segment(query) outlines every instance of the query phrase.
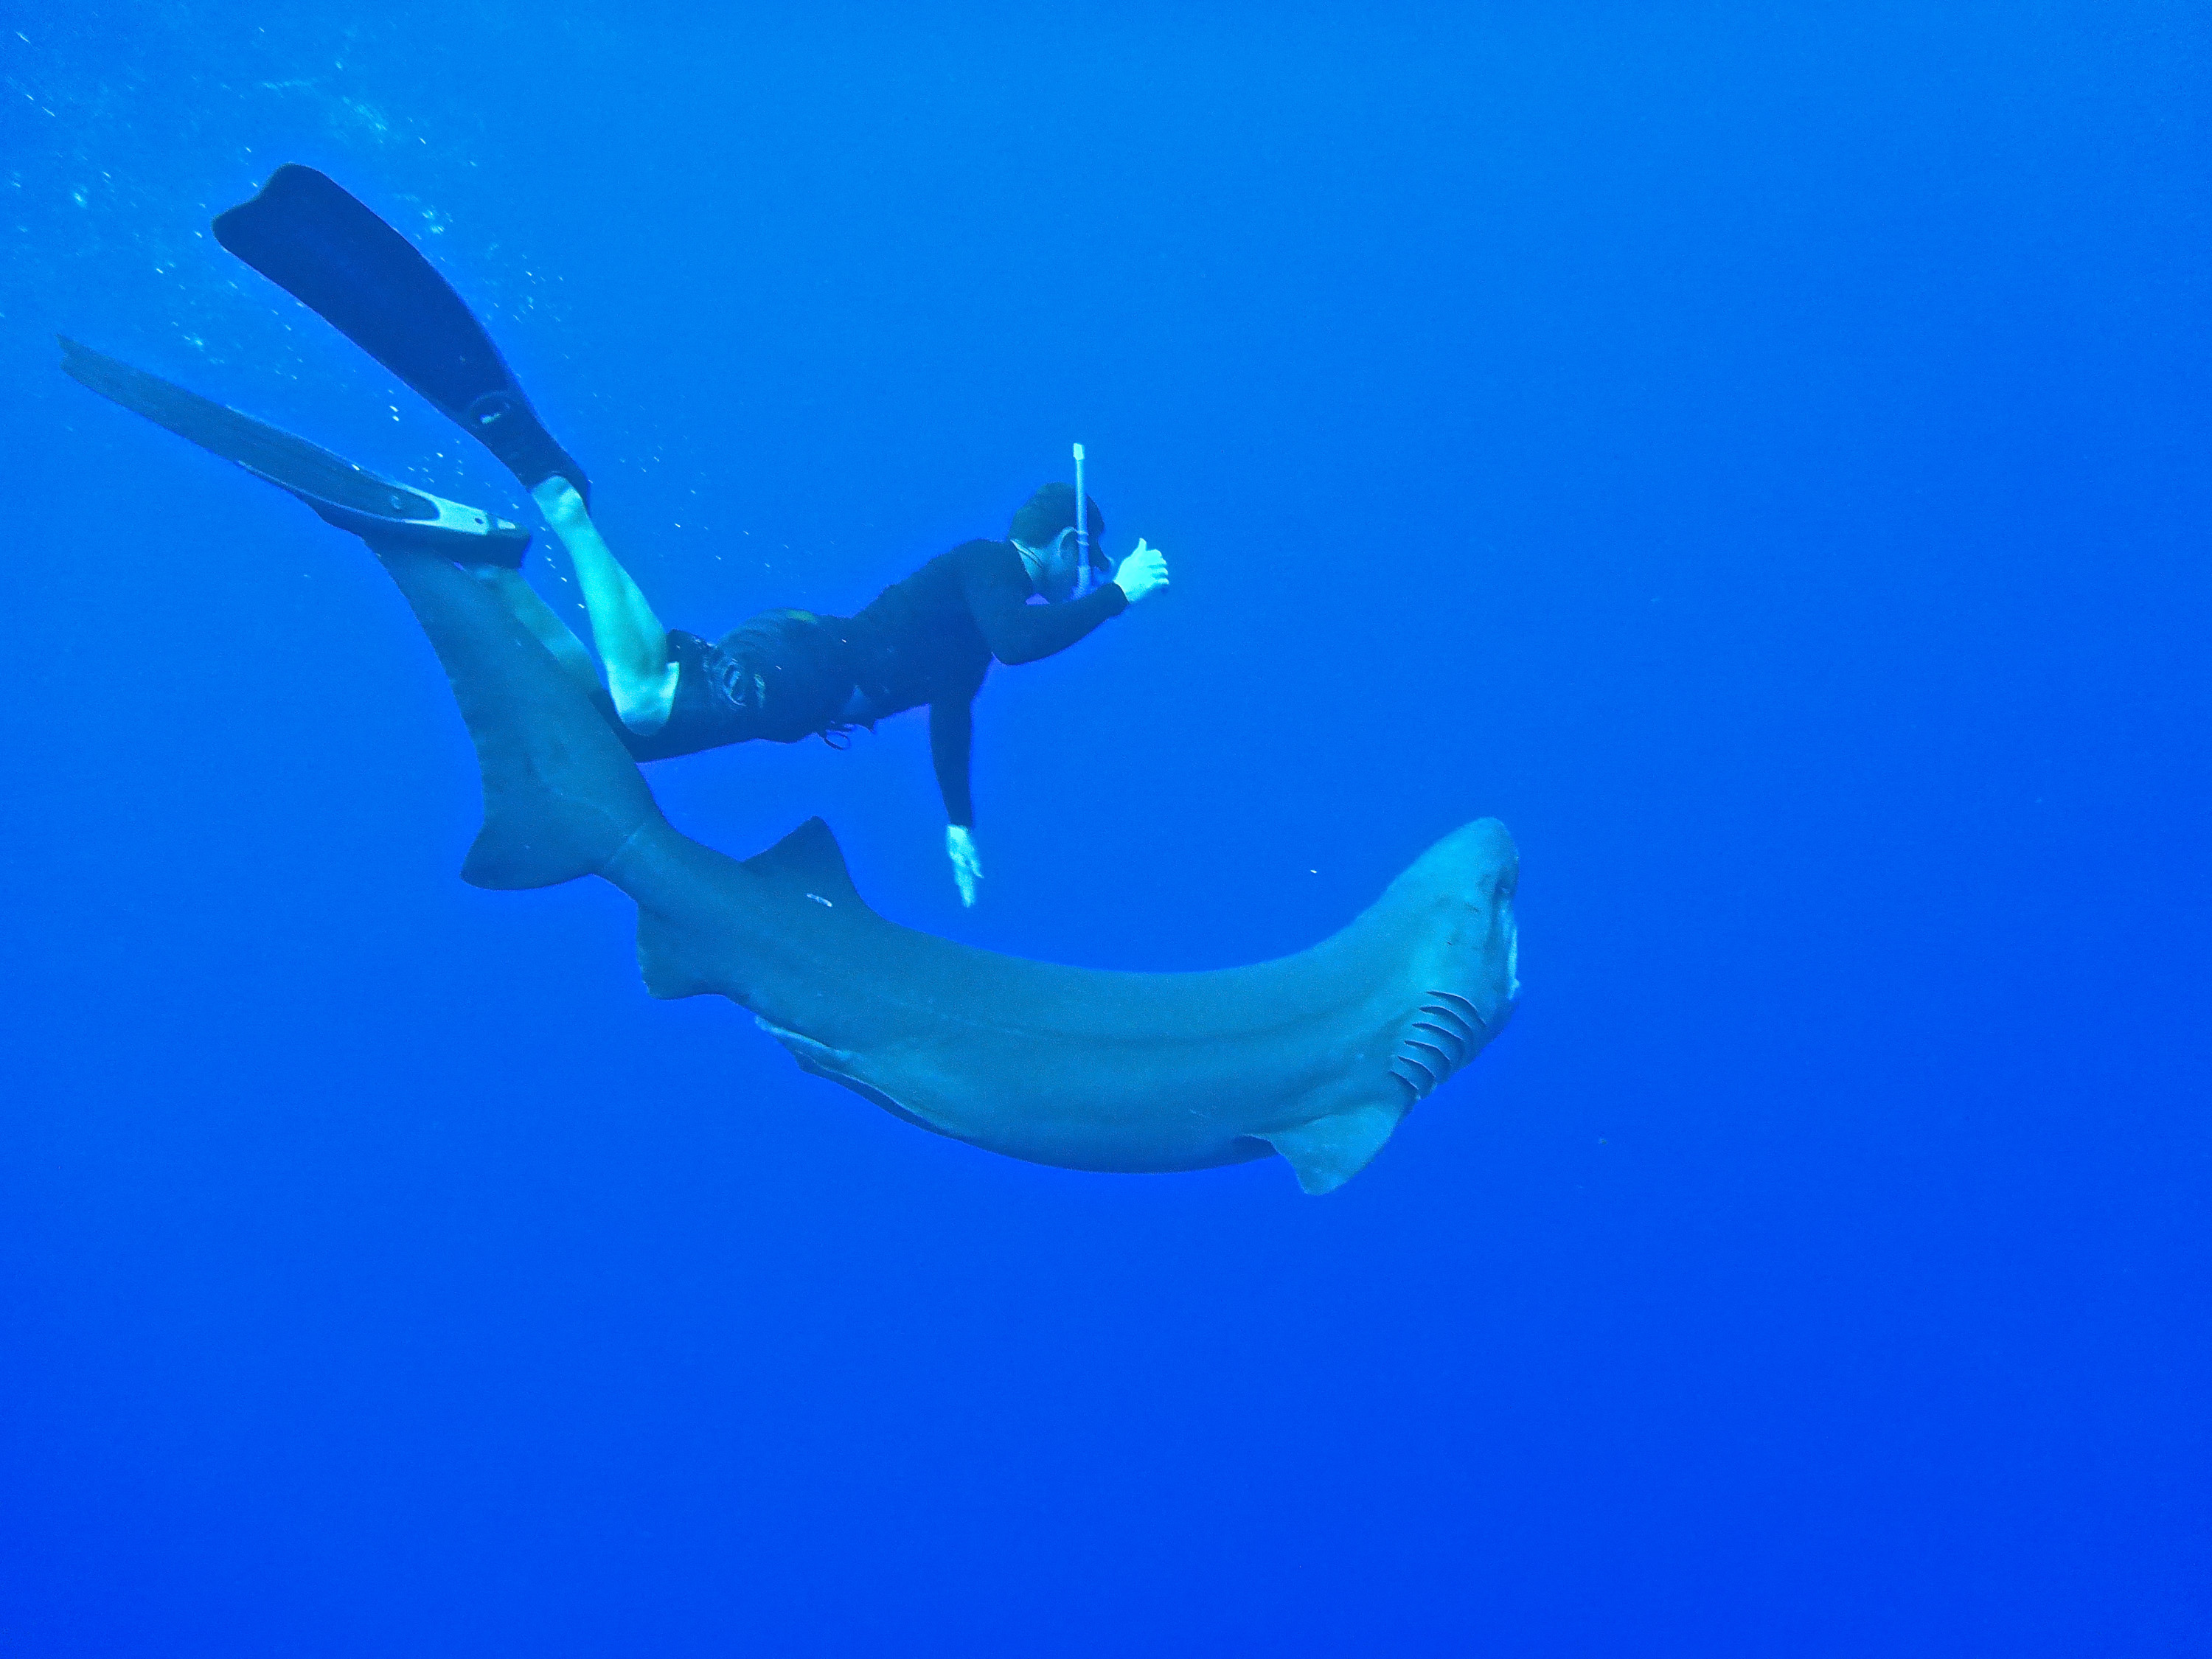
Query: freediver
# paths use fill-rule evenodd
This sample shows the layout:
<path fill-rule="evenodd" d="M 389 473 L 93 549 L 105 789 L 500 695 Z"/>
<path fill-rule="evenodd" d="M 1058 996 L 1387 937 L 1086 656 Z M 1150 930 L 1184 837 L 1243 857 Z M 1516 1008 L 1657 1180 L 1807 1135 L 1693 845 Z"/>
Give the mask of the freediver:
<path fill-rule="evenodd" d="M 285 165 L 252 199 L 215 219 L 218 242 L 315 311 L 491 451 L 528 491 L 573 562 L 606 676 L 604 690 L 589 650 L 520 574 L 528 532 L 476 509 L 380 477 L 289 434 L 64 339 L 64 368 L 83 384 L 297 495 L 323 517 L 371 543 L 434 550 L 473 573 L 590 693 L 635 758 L 656 760 L 759 738 L 789 743 L 817 733 L 830 740 L 910 708 L 929 707 L 932 756 L 948 819 L 945 842 L 963 905 L 973 905 L 981 874 L 970 783 L 973 702 L 994 660 L 1014 665 L 1055 654 L 1169 582 L 1165 558 L 1146 543 L 1113 566 L 1099 545 L 1104 520 L 1088 495 L 1079 523 L 1075 487 L 1046 484 L 1015 515 L 1005 540 L 975 539 L 933 560 L 848 619 L 793 610 L 762 612 L 717 641 L 664 627 L 591 520 L 586 472 L 545 428 L 479 321 L 416 246 L 331 179 L 310 167 Z"/>
<path fill-rule="evenodd" d="M 757 614 L 716 642 L 663 625 L 593 524 L 581 494 L 558 472 L 530 492 L 576 570 L 623 741 L 637 759 L 659 759 L 756 739 L 792 743 L 818 733 L 827 739 L 918 707 L 928 707 L 932 759 L 947 816 L 945 847 L 963 906 L 973 904 L 982 870 L 975 837 L 971 783 L 972 705 L 993 661 L 1016 665 L 1054 655 L 1170 581 L 1164 556 L 1144 541 L 1115 567 L 1100 551 L 1103 515 L 1088 497 L 1083 532 L 1076 525 L 1073 489 L 1063 483 L 1042 486 L 1015 515 L 1004 540 L 975 539 L 933 559 L 848 619 L 787 609 Z M 515 568 L 488 563 L 471 567 L 565 667 L 599 690 L 599 675 L 585 647 Z"/>

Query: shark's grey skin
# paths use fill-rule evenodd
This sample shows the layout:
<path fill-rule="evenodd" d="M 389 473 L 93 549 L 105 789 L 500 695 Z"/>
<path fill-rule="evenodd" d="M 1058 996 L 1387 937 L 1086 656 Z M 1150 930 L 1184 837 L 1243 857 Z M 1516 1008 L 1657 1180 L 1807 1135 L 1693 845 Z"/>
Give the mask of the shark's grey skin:
<path fill-rule="evenodd" d="M 1469 823 L 1430 849 L 1346 928 L 1304 953 L 1257 966 L 1214 972 L 1158 975 L 1088 970 L 988 953 L 891 924 L 860 902 L 828 828 L 814 819 L 766 854 L 740 863 L 673 830 L 598 707 L 475 578 L 436 556 L 387 548 L 379 551 L 441 655 L 481 760 L 487 819 L 462 871 L 477 886 L 526 889 L 598 873 L 637 902 L 640 965 L 654 995 L 721 994 L 746 1008 L 809 1069 L 925 1127 L 1014 1158 L 1079 1170 L 1139 1172 L 1196 1170 L 1280 1152 L 1309 1194 L 1332 1191 L 1371 1160 L 1407 1110 L 1480 1051 L 1510 1018 L 1515 1003 L 1516 850 L 1496 820 Z"/>

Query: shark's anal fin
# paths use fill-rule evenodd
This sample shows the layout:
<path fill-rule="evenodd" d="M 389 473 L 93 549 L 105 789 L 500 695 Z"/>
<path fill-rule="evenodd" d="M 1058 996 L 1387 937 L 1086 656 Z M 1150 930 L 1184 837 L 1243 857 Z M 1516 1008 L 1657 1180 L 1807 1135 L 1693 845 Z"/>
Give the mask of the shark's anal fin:
<path fill-rule="evenodd" d="M 1293 1167 L 1304 1192 L 1316 1195 L 1333 1191 L 1361 1170 L 1380 1151 L 1401 1121 L 1401 1114 L 1383 1106 L 1371 1105 L 1315 1121 L 1301 1127 L 1262 1137 Z"/>
<path fill-rule="evenodd" d="M 649 994 L 659 1000 L 676 1000 L 716 993 L 726 988 L 702 967 L 691 949 L 692 934 L 654 909 L 640 905 L 635 950 L 641 974 Z"/>

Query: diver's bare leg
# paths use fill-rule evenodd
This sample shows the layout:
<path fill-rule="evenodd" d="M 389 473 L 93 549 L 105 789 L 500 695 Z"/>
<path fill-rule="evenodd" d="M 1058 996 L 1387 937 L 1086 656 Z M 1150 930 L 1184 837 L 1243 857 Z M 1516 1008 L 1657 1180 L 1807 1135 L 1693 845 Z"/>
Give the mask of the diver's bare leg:
<path fill-rule="evenodd" d="M 556 475 L 531 491 L 548 524 L 570 556 L 581 586 L 596 644 L 606 669 L 609 690 L 623 723 L 641 735 L 658 731 L 667 720 L 679 670 L 669 658 L 666 632 L 637 587 L 592 524 L 580 495 L 566 480 Z"/>

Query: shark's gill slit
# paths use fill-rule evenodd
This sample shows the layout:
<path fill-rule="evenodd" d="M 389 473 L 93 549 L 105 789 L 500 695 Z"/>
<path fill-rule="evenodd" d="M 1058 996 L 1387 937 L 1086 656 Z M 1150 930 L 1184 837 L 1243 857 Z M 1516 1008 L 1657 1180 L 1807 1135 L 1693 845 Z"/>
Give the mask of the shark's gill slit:
<path fill-rule="evenodd" d="M 1425 1019 L 1418 1019 L 1413 1030 L 1418 1032 L 1426 1032 L 1440 1041 L 1434 1045 L 1444 1054 L 1450 1067 L 1455 1070 L 1465 1060 L 1468 1049 L 1468 1040 L 1465 1032 Z M 1425 1041 L 1425 1039 L 1409 1039 L 1409 1041 Z"/>

